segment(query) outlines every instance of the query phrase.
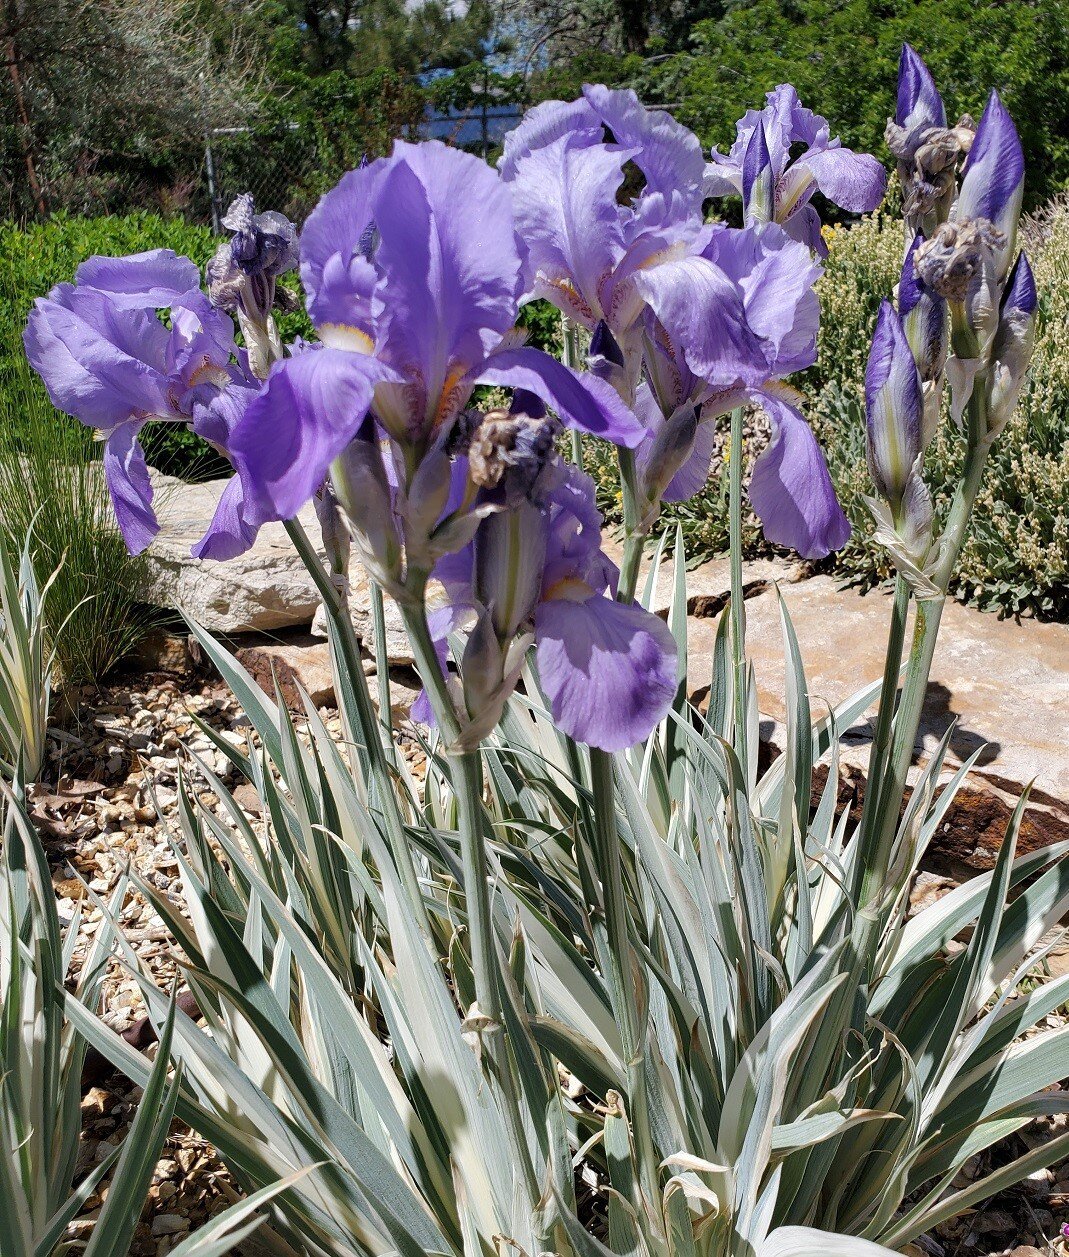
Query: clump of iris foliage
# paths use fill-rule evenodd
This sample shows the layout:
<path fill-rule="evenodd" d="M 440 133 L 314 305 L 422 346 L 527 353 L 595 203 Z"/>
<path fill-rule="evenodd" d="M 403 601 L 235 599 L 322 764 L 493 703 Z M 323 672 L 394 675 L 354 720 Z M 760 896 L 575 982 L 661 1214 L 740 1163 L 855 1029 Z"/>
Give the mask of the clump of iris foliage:
<path fill-rule="evenodd" d="M 132 879 L 174 933 L 200 1017 L 186 1016 L 117 933 L 174 1066 L 174 1111 L 212 1143 L 248 1192 L 283 1184 L 258 1239 L 299 1254 L 755 1257 L 889 1253 L 1066 1152 L 1068 1134 L 961 1188 L 961 1166 L 1036 1117 L 1061 1112 L 1067 1029 L 1037 1029 L 1069 992 L 1069 978 L 1025 984 L 1069 903 L 1069 843 L 1016 856 L 1023 798 L 991 870 L 910 917 L 910 883 L 976 757 L 944 773 L 950 730 L 906 786 L 940 622 L 994 450 L 1007 443 L 1032 351 L 1039 302 L 1029 260 L 1016 246 L 1025 164 L 1013 121 L 994 92 L 980 121 L 951 124 L 924 62 L 905 47 L 889 139 L 904 192 L 896 299 L 881 302 L 865 369 L 863 432 L 872 531 L 896 570 L 884 673 L 832 713 L 814 712 L 787 609 L 784 753 L 762 769 L 755 677 L 745 649 L 743 485 L 766 538 L 814 560 L 842 548 L 851 533 L 796 389 L 817 358 L 821 232 L 813 191 L 854 213 L 879 205 L 886 176 L 877 161 L 843 147 L 785 84 L 741 121 L 732 151 L 707 155 L 688 130 L 627 92 L 588 86 L 579 100 L 536 108 L 510 138 L 498 169 L 439 144 L 409 145 L 344 177 L 298 233 L 286 219 L 239 197 L 206 272 L 172 251 L 90 260 L 33 307 L 24 343 L 54 402 L 100 433 L 117 520 L 132 551 L 143 550 L 158 528 L 139 435 L 155 423 L 192 423 L 236 468 L 196 554 L 221 562 L 247 548 L 263 522 L 281 519 L 324 598 L 344 737 L 335 740 L 310 700 L 298 718 L 270 701 L 220 642 L 192 627 L 249 717 L 244 748 L 204 730 L 259 800 L 255 822 L 204 763 L 209 795 L 183 781 L 173 848 L 188 916 L 160 888 Z M 666 563 L 661 506 L 700 493 L 720 443 L 742 450 L 747 406 L 763 412 L 770 436 L 744 476 L 743 457 L 726 458 L 732 598 L 718 625 L 709 676 L 688 677 L 686 544 Z M 371 700 L 346 599 L 352 561 L 397 604 L 423 684 L 426 774 L 414 777 Z M 615 446 L 625 537 L 620 568 L 607 559 L 593 481 L 559 451 Z M 837 810 L 840 739 L 877 702 L 862 816 Z M 526 296 L 548 299 L 589 337 L 558 361 L 513 330 Z M 73 1028 L 144 1086 L 159 1074 L 73 995 L 64 1000 Z M 298 265 L 316 341 L 287 345 L 274 318 L 280 277 Z M 948 503 L 933 497 L 924 455 L 940 439 L 957 446 L 961 472 Z M 742 196 L 743 228 L 705 223 L 707 196 Z M 313 500 L 325 561 L 295 516 Z M 659 581 L 672 590 L 666 621 L 649 610 Z M 815 791 L 813 765 L 825 760 L 829 784 Z"/>
<path fill-rule="evenodd" d="M 108 1151 L 74 1187 L 75 1170 L 81 1153 L 81 1077 L 88 1044 L 67 1022 L 63 1005 L 68 998 L 95 1016 L 115 936 L 109 914 L 82 955 L 76 975 L 71 970 L 84 915 L 80 904 L 70 920 L 61 921 L 46 858 L 25 806 L 21 772 L 5 763 L 6 784 L 0 802 L 3 818 L 0 870 L 0 1052 L 5 1066 L 0 1081 L 0 1208 L 4 1218 L 4 1257 L 48 1257 L 69 1251 L 66 1229 L 96 1191 L 106 1189 L 87 1244 L 78 1249 L 88 1257 L 107 1257 L 128 1252 L 172 1121 L 180 1080 L 168 1070 L 173 1024 L 163 1025 L 158 1057 L 146 1080 L 143 1097 L 123 1145 Z M 261 1224 L 255 1210 L 282 1185 L 227 1209 L 170 1250 L 177 1257 L 219 1257 L 251 1234 Z M 108 904 L 117 912 L 127 891 L 121 880 Z"/>

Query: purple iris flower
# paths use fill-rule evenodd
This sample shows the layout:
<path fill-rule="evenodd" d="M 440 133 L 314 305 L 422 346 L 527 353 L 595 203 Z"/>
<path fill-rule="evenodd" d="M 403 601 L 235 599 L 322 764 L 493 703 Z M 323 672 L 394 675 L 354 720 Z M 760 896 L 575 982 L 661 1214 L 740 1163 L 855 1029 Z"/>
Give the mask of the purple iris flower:
<path fill-rule="evenodd" d="M 434 572 L 449 596 L 449 605 L 432 618 L 444 654 L 444 639 L 465 616 L 477 623 L 460 668 L 470 718 L 480 731 L 480 712 L 473 709 L 469 672 L 476 679 L 475 693 L 481 697 L 487 674 L 495 678 L 496 713 L 518 678 L 515 645 L 523 649 L 533 640 L 536 671 L 556 723 L 569 737 L 607 751 L 620 751 L 648 737 L 668 711 L 677 687 L 676 646 L 667 624 L 638 605 L 618 602 L 612 597 L 618 573 L 601 548 L 601 519 L 591 478 L 552 455 L 543 460 L 525 458 L 510 473 L 534 491 L 532 495 L 484 518 L 471 546 L 442 560 Z M 506 487 L 502 484 L 486 492 L 491 498 Z"/>
<path fill-rule="evenodd" d="M 741 195 L 749 223 L 770 220 L 783 224 L 788 233 L 822 255 L 828 252 L 821 237 L 819 216 L 809 202 L 818 189 L 834 204 L 854 213 L 875 210 L 884 196 L 886 175 L 876 158 L 844 148 L 838 138 L 831 138 L 828 121 L 802 106 L 794 87 L 784 83 L 768 94 L 765 109 L 748 111 L 737 127 L 737 138 L 728 155 L 712 150 L 714 169 L 706 187 L 710 195 Z M 798 143 L 807 147 L 792 161 L 791 148 Z"/>
<path fill-rule="evenodd" d="M 74 284 L 61 284 L 35 303 L 23 337 L 28 359 L 44 382 L 52 403 L 60 410 L 101 431 L 105 439 L 103 464 L 119 527 L 131 553 L 140 553 L 158 532 L 147 465 L 137 436 L 145 423 L 156 420 L 187 421 L 223 389 L 240 380 L 231 320 L 211 306 L 200 289 L 196 265 L 166 249 L 122 258 L 92 258 L 77 269 Z M 170 327 L 164 326 L 155 312 L 160 308 L 170 311 Z"/>
<path fill-rule="evenodd" d="M 699 251 L 710 233 L 701 216 L 707 169 L 698 138 L 664 112 L 645 110 L 633 92 L 586 85 L 582 99 L 571 103 L 548 102 L 530 111 L 519 127 L 507 137 L 500 169 L 512 192 L 518 227 L 525 246 L 525 286 L 528 297 L 543 297 L 590 330 L 603 323 L 625 349 L 624 360 L 635 363 L 626 346 L 632 333 L 641 334 L 640 319 L 648 305 L 660 314 L 665 288 L 655 280 L 662 262 Z M 711 299 L 713 308 L 703 307 L 705 317 L 726 324 L 716 289 L 694 289 L 689 296 L 695 306 Z M 638 193 L 621 205 L 620 193 L 629 163 L 640 171 L 645 181 Z M 637 378 L 626 382 L 634 390 Z"/>
<path fill-rule="evenodd" d="M 275 365 L 262 395 L 251 404 L 232 435 L 232 449 L 245 481 L 247 511 L 255 521 L 291 517 L 312 495 L 371 409 L 387 435 L 418 458 L 450 429 L 479 383 L 525 389 L 537 395 L 570 425 L 632 447 L 642 439 L 642 427 L 610 387 L 597 379 L 581 378 L 546 353 L 524 345 L 514 328 L 522 288 L 520 255 L 509 194 L 496 173 L 478 159 L 436 142 L 413 145 L 398 141 L 392 155 L 346 175 L 311 214 L 301 238 L 301 275 L 322 346 Z"/>
<path fill-rule="evenodd" d="M 666 289 L 678 295 L 679 309 L 669 309 L 677 335 L 652 319 L 648 329 L 646 361 L 649 383 L 639 389 L 638 410 L 651 435 L 637 457 L 647 481 L 658 478 L 657 460 L 663 432 L 695 409 L 699 415 L 693 442 L 660 495 L 667 501 L 683 500 L 699 492 L 707 480 L 716 440 L 716 419 L 740 404 L 760 405 L 772 422 L 772 440 L 755 461 L 749 487 L 749 496 L 770 541 L 794 549 L 806 557 L 821 557 L 846 543 L 850 526 L 838 503 L 821 450 L 798 408 L 799 395 L 780 381 L 815 362 L 819 304 L 813 285 L 821 272 L 808 249 L 775 224 L 741 229 L 717 227 L 699 257 L 682 259 L 663 267 Z M 715 275 L 715 283 L 728 287 L 737 330 L 734 348 L 726 354 L 719 329 L 688 313 L 684 272 L 699 283 L 703 275 Z"/>

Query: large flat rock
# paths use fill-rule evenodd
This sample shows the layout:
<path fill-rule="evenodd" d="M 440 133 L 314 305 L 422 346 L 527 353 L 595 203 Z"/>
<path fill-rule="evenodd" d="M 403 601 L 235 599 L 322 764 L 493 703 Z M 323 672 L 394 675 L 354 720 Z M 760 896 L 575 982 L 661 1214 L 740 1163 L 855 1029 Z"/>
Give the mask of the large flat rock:
<path fill-rule="evenodd" d="M 264 632 L 313 626 L 319 607 L 318 593 L 281 522 L 264 525 L 250 551 L 226 562 L 195 559 L 189 551 L 208 527 L 227 481 L 223 479 L 193 485 L 154 471 L 152 475 L 160 532 L 146 553 L 149 573 L 149 598 L 155 605 L 180 611 L 212 632 L 231 635 L 254 631 Z M 370 588 L 360 563 L 353 559 L 350 605 L 354 625 L 369 652 L 374 650 Z M 386 599 L 387 650 L 391 664 L 410 665 L 412 658 L 396 604 Z M 298 516 L 321 556 L 320 529 L 311 503 Z"/>
<path fill-rule="evenodd" d="M 193 485 L 153 471 L 154 500 L 161 531 L 146 553 L 149 577 L 149 599 L 156 605 L 181 611 L 212 632 L 231 633 L 310 625 L 319 602 L 317 591 L 280 522 L 262 527 L 253 547 L 246 554 L 225 562 L 194 559 L 189 549 L 203 535 L 213 515 L 227 480 L 218 480 Z M 310 536 L 316 541 L 319 531 L 311 505 L 299 516 Z"/>

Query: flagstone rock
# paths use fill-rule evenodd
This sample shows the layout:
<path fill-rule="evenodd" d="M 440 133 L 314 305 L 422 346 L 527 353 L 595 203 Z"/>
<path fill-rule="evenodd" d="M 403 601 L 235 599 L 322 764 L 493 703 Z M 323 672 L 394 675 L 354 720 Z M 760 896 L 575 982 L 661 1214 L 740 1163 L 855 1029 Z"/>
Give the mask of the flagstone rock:
<path fill-rule="evenodd" d="M 949 830 L 954 839 L 946 863 L 987 869 L 999 847 L 1011 809 L 1022 789 L 1035 779 L 1021 842 L 1022 849 L 1069 837 L 1069 627 L 1029 619 L 1007 620 L 952 602 L 946 606 L 915 751 L 918 761 L 930 754 L 949 726 L 955 724 L 947 762 L 955 767 L 979 749 L 978 761 Z M 776 581 L 776 563 L 746 566 L 743 581 L 750 587 L 757 571 L 768 585 L 747 598 L 747 647 L 756 671 L 763 736 L 776 748 L 783 748 L 785 671 L 779 596 L 790 612 L 804 661 L 814 719 L 881 677 L 891 600 L 882 590 L 863 595 L 822 574 L 798 581 L 795 566 L 783 564 L 784 580 Z M 691 695 L 701 701 L 710 671 L 716 615 L 691 617 L 689 639 Z M 847 734 L 846 765 L 865 768 L 871 739 L 870 712 Z M 690 589 L 714 588 L 724 580 L 720 564 L 688 574 Z M 669 584 L 666 576 L 657 597 L 665 602 Z"/>
<path fill-rule="evenodd" d="M 310 625 L 319 602 L 317 591 L 280 522 L 262 527 L 255 543 L 246 554 L 222 563 L 192 558 L 189 548 L 202 536 L 213 515 L 226 482 L 219 480 L 193 485 L 153 471 L 152 476 L 160 533 L 146 552 L 149 602 L 182 612 L 213 633 L 233 633 Z M 308 505 L 299 518 L 313 540 L 319 539 L 313 508 Z"/>

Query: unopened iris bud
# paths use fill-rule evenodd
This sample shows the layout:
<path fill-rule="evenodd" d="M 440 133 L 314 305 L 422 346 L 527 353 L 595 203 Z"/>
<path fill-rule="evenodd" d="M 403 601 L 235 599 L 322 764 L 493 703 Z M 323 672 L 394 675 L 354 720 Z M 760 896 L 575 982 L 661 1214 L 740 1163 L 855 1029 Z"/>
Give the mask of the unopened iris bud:
<path fill-rule="evenodd" d="M 763 121 L 753 128 L 743 153 L 742 184 L 745 224 L 750 225 L 771 222 L 775 214 L 775 176 Z"/>
<path fill-rule="evenodd" d="M 922 381 L 936 380 L 942 373 L 948 352 L 949 340 L 946 299 L 923 282 L 916 269 L 916 251 L 925 241 L 917 235 L 905 259 L 899 285 L 898 304 L 900 319 Z"/>
<path fill-rule="evenodd" d="M 673 413 L 655 435 L 642 468 L 644 488 L 647 500 L 652 505 L 659 503 L 664 491 L 692 451 L 698 428 L 698 410 L 691 404 L 686 404 Z"/>
<path fill-rule="evenodd" d="M 622 350 L 605 321 L 601 320 L 597 324 L 592 335 L 587 357 L 587 366 L 591 373 L 614 387 L 621 396 L 626 384 L 625 358 Z"/>
<path fill-rule="evenodd" d="M 1024 382 L 1033 351 L 1038 297 L 1032 270 L 1025 254 L 1021 252 L 1017 259 L 1003 299 L 998 327 L 993 346 L 994 370 L 991 403 L 988 418 L 988 435 L 991 440 L 999 435 L 1011 418 Z"/>
<path fill-rule="evenodd" d="M 898 291 L 898 309 L 904 332 L 915 360 L 922 384 L 923 403 L 922 448 L 926 450 L 936 432 L 941 405 L 943 377 L 949 346 L 949 323 L 946 299 L 927 287 L 917 274 L 915 262 L 916 251 L 924 239 L 918 235 L 908 253 L 903 268 Z"/>
<path fill-rule="evenodd" d="M 897 89 L 895 123 L 906 130 L 931 127 L 945 127 L 947 121 L 944 103 L 932 76 L 923 60 L 908 43 L 904 43 L 901 51 Z"/>
<path fill-rule="evenodd" d="M 865 386 L 867 428 L 867 458 L 870 474 L 880 496 L 888 502 L 894 514 L 898 514 L 909 480 L 922 453 L 922 401 L 921 384 L 914 358 L 898 315 L 889 302 L 884 301 L 881 306 L 866 371 Z"/>
<path fill-rule="evenodd" d="M 547 544 L 547 524 L 545 510 L 528 501 L 521 501 L 511 508 L 490 515 L 483 519 L 475 536 L 474 547 L 475 592 L 478 600 L 489 609 L 495 632 L 500 642 L 510 641 L 532 614 L 540 594 Z"/>
<path fill-rule="evenodd" d="M 1014 124 L 996 92 L 992 92 L 982 117 L 967 161 L 955 212 L 957 220 L 985 220 L 993 225 L 1002 236 L 995 252 L 995 270 L 999 284 L 1004 280 L 1012 260 L 1023 197 L 1025 165 L 1022 147 Z"/>
<path fill-rule="evenodd" d="M 331 479 L 335 495 L 348 520 L 352 536 L 370 573 L 391 593 L 399 591 L 402 577 L 401 544 L 394 513 L 392 495 L 373 421 L 369 416 L 364 420 L 356 436 L 331 466 Z"/>

